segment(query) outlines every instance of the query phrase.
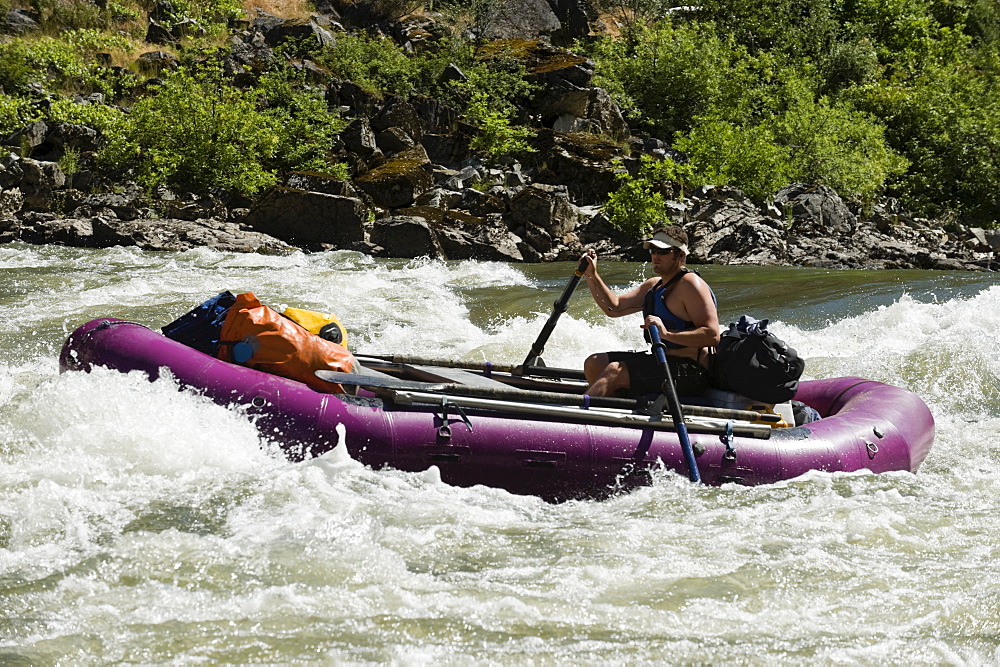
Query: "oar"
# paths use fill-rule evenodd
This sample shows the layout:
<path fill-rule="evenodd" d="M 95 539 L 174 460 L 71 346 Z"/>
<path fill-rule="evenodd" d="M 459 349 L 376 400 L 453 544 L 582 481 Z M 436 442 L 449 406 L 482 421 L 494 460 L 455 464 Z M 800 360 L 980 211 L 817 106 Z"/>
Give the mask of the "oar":
<path fill-rule="evenodd" d="M 531 348 L 520 369 L 521 375 L 530 367 L 538 363 L 544 347 L 554 328 L 558 319 L 567 309 L 568 303 L 587 267 L 587 261 L 582 257 L 572 277 L 560 297 L 554 304 L 554 309 Z"/>
<path fill-rule="evenodd" d="M 652 350 L 660 365 L 665 377 L 662 388 L 667 401 L 689 471 L 689 477 L 692 482 L 699 483 L 701 479 L 697 464 L 684 420 L 681 405 L 678 398 L 675 385 L 658 328 L 654 325 L 648 328 L 652 344 Z"/>
<path fill-rule="evenodd" d="M 618 426 L 622 427 L 677 431 L 676 424 L 664 420 L 658 415 L 637 414 L 597 410 L 581 410 L 574 407 L 503 401 L 483 398 L 459 396 L 381 388 L 376 392 L 390 399 L 398 405 L 446 405 L 518 415 L 530 415 L 569 423 Z M 689 423 L 681 423 L 686 439 L 689 425 L 696 433 L 719 434 L 730 432 L 738 436 L 768 439 L 772 429 L 766 425 L 743 422 L 723 421 L 702 417 L 689 417 Z"/>
<path fill-rule="evenodd" d="M 368 354 L 357 352 L 354 356 L 363 362 L 367 360 L 375 360 L 398 365 L 408 365 L 431 366 L 462 369 L 493 373 L 517 373 L 521 367 L 508 364 L 503 364 L 486 361 L 472 361 L 440 359 L 396 354 L 383 355 L 377 354 Z M 553 378 L 585 380 L 585 375 L 581 370 L 550 367 L 536 367 L 532 369 L 532 375 Z"/>
<path fill-rule="evenodd" d="M 523 390 L 514 388 L 472 386 L 455 383 L 435 383 L 406 380 L 385 375 L 368 375 L 325 370 L 315 370 L 316 377 L 329 382 L 349 386 L 359 386 L 369 388 L 386 388 L 396 390 L 436 393 L 503 400 L 512 400 L 569 406 L 617 409 L 630 411 L 640 409 L 640 402 L 632 399 L 609 397 L 594 397 L 576 394 L 567 394 L 556 392 Z M 703 406 L 682 406 L 686 414 L 719 419 L 732 419 L 756 422 L 767 421 L 777 422 L 781 416 L 749 411 Z"/>

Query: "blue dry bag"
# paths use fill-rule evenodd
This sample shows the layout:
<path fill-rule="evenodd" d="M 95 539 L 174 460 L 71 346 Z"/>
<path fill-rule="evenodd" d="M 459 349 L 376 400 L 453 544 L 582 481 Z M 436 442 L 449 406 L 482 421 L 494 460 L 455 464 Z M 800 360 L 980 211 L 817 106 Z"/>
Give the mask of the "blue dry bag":
<path fill-rule="evenodd" d="M 163 334 L 167 337 L 182 343 L 213 357 L 217 355 L 221 328 L 229 309 L 235 302 L 235 297 L 230 291 L 224 291 L 203 303 L 181 317 L 162 328 Z"/>

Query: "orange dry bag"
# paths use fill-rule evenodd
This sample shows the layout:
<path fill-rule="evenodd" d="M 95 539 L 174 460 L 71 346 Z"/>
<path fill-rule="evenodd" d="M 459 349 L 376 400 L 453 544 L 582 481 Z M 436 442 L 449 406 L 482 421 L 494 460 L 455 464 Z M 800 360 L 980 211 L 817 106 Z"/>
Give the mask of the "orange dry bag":
<path fill-rule="evenodd" d="M 221 330 L 218 358 L 276 375 L 303 382 L 317 391 L 329 393 L 345 393 L 342 386 L 315 378 L 314 370 L 325 369 L 343 372 L 352 372 L 356 364 L 353 355 L 343 346 L 321 338 L 261 303 L 252 292 L 236 295 L 235 303 L 230 307 Z"/>

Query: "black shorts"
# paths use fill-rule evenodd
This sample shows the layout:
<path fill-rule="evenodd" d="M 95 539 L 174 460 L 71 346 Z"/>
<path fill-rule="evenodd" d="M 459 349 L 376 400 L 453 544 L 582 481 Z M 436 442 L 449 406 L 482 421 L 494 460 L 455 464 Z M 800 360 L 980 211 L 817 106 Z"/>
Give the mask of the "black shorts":
<path fill-rule="evenodd" d="M 665 377 L 660 364 L 652 352 L 626 351 L 608 352 L 609 362 L 621 362 L 628 368 L 630 381 L 629 396 L 633 398 L 650 394 L 661 394 Z M 695 396 L 704 394 L 710 385 L 708 371 L 695 360 L 684 357 L 676 357 L 667 355 L 667 360 L 679 396 Z"/>

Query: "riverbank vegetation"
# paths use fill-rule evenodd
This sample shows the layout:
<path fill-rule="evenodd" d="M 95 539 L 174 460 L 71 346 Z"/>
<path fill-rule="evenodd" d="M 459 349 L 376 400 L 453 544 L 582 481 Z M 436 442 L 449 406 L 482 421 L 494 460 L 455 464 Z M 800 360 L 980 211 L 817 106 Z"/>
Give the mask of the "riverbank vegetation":
<path fill-rule="evenodd" d="M 638 184 L 622 183 L 617 205 L 656 195 L 656 179 L 669 178 L 684 189 L 704 184 L 734 185 L 761 201 L 791 181 L 824 184 L 863 204 L 883 195 L 898 197 L 912 210 L 943 220 L 958 219 L 989 227 L 1000 221 L 1000 11 L 997 0 L 705 0 L 695 7 L 668 0 L 601 0 L 592 7 L 595 31 L 568 49 L 594 61 L 596 84 L 606 89 L 625 114 L 632 132 L 658 138 L 674 149 L 677 162 L 659 170 L 646 163 Z M 384 0 L 368 4 L 383 30 L 354 30 L 322 45 L 313 40 L 291 40 L 276 48 L 274 60 L 248 68 L 249 76 L 232 76 L 222 65 L 230 34 L 245 30 L 257 7 L 284 16 L 308 17 L 312 8 L 302 3 L 240 5 L 232 0 L 175 0 L 153 4 L 148 0 L 31 0 L 30 5 L 0 1 L 0 13 L 23 8 L 39 28 L 7 36 L 0 45 L 0 133 L 7 134 L 38 118 L 85 124 L 102 132 L 103 146 L 94 156 L 66 155 L 66 169 L 91 168 L 112 178 L 133 178 L 150 189 L 160 185 L 190 190 L 228 189 L 252 195 L 293 169 L 347 174 L 331 147 L 347 121 L 328 103 L 314 77 L 349 81 L 374 95 L 431 96 L 457 109 L 479 132 L 473 146 L 491 158 L 524 151 L 536 120 L 522 110 L 540 91 L 529 58 L 517 42 L 487 42 L 479 38 L 500 0 L 447 0 L 430 3 Z M 143 64 L 150 17 L 181 37 L 156 49 L 168 57 L 167 64 Z M 412 12 L 422 16 L 425 35 L 401 47 L 384 26 Z M 320 72 L 299 66 L 304 58 L 319 66 Z"/>

